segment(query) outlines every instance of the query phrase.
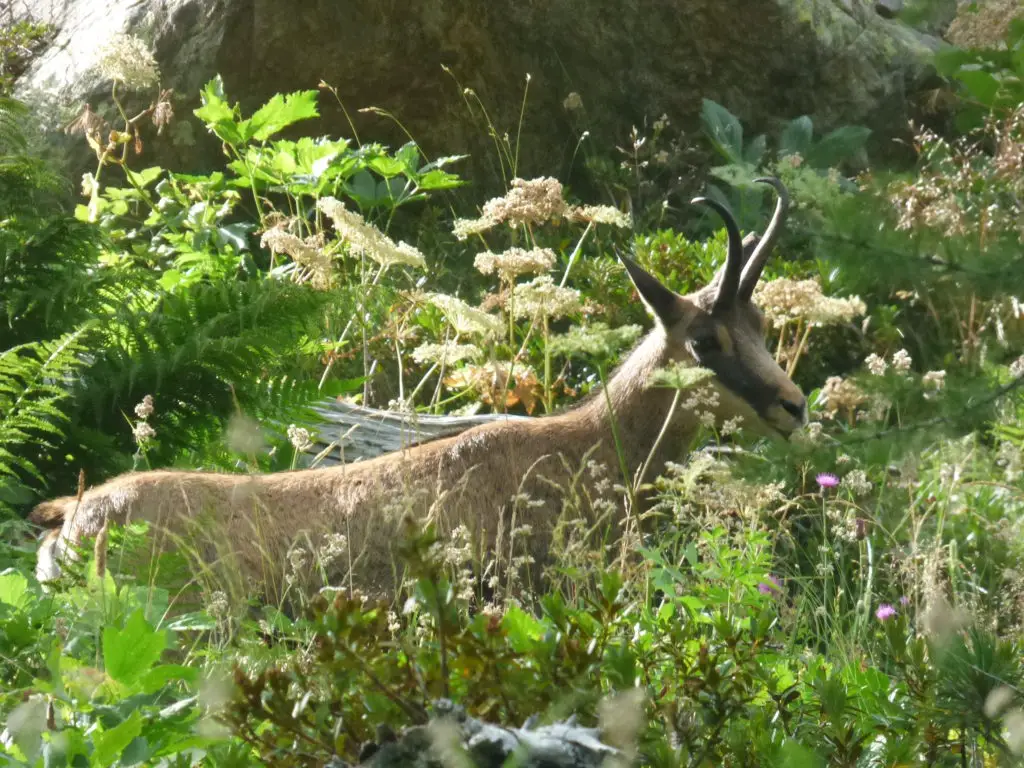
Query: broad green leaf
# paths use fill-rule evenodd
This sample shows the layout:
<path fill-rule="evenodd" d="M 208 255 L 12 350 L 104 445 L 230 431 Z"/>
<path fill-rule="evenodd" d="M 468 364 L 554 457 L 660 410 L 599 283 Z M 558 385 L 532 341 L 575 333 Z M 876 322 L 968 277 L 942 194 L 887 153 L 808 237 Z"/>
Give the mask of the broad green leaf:
<path fill-rule="evenodd" d="M 32 598 L 27 578 L 20 573 L 11 569 L 0 574 L 0 602 L 5 603 L 21 611 L 30 604 Z"/>
<path fill-rule="evenodd" d="M 805 155 L 810 146 L 813 132 L 813 125 L 810 116 L 804 115 L 792 120 L 786 125 L 781 134 L 779 150 L 782 155 L 794 154 Z"/>
<path fill-rule="evenodd" d="M 788 768 L 819 768 L 825 765 L 825 761 L 816 753 L 793 739 L 787 739 L 782 746 L 780 765 L 784 765 Z"/>
<path fill-rule="evenodd" d="M 317 103 L 317 93 L 314 89 L 285 95 L 276 94 L 249 119 L 243 123 L 243 131 L 247 140 L 265 141 L 285 128 L 297 122 L 318 116 Z"/>
<path fill-rule="evenodd" d="M 867 127 L 851 125 L 838 128 L 825 136 L 808 151 L 806 159 L 811 167 L 819 169 L 832 168 L 854 155 L 864 147 L 872 131 Z"/>
<path fill-rule="evenodd" d="M 418 171 L 421 161 L 421 156 L 420 151 L 415 142 L 410 141 L 405 144 L 395 153 L 395 157 L 403 166 L 404 172 L 410 175 L 414 175 Z"/>
<path fill-rule="evenodd" d="M 194 682 L 198 677 L 198 669 L 182 665 L 166 664 L 153 667 L 141 676 L 138 683 L 139 692 L 146 694 L 154 693 L 162 688 L 169 682 L 179 680 Z"/>
<path fill-rule="evenodd" d="M 135 172 L 126 168 L 126 174 L 133 184 L 144 189 L 160 177 L 163 172 L 162 168 L 158 166 L 154 166 Z"/>
<path fill-rule="evenodd" d="M 518 652 L 528 652 L 544 635 L 544 627 L 536 618 L 516 606 L 514 606 L 507 611 L 502 619 L 502 626 L 507 634 L 509 645 Z"/>
<path fill-rule="evenodd" d="M 370 160 L 368 164 L 371 169 L 386 179 L 397 176 L 405 171 L 406 167 L 402 161 L 398 159 L 386 156 L 380 156 Z"/>
<path fill-rule="evenodd" d="M 109 625 L 103 630 L 102 641 L 104 660 L 107 674 L 116 681 L 126 686 L 133 686 L 142 678 L 159 659 L 167 645 L 167 632 L 154 630 L 144 618 L 143 611 L 139 609 L 132 613 L 122 630 Z"/>
<path fill-rule="evenodd" d="M 417 185 L 420 190 L 425 191 L 456 188 L 467 183 L 454 174 L 438 169 L 433 169 L 416 178 Z"/>
<path fill-rule="evenodd" d="M 236 251 L 244 251 L 249 249 L 247 234 L 254 228 L 253 224 L 246 222 L 238 222 L 236 223 L 220 227 L 216 231 L 221 245 L 229 244 L 234 247 Z"/>
<path fill-rule="evenodd" d="M 94 748 L 91 760 L 92 765 L 101 768 L 112 765 L 122 754 L 125 748 L 142 732 L 142 717 L 139 710 L 134 710 L 129 717 L 113 728 L 94 735 Z"/>
<path fill-rule="evenodd" d="M 702 109 L 702 122 L 706 133 L 718 152 L 731 162 L 736 163 L 742 162 L 743 154 L 743 132 L 742 127 L 738 119 L 724 107 L 709 99 L 704 99 Z"/>
<path fill-rule="evenodd" d="M 761 134 L 754 139 L 744 148 L 743 157 L 745 162 L 755 167 L 759 165 L 766 151 L 767 143 L 765 135 Z"/>
<path fill-rule="evenodd" d="M 955 72 L 953 77 L 963 83 L 973 98 L 984 105 L 992 105 L 1000 88 L 1000 82 L 993 73 L 983 70 L 977 65 L 968 65 Z"/>

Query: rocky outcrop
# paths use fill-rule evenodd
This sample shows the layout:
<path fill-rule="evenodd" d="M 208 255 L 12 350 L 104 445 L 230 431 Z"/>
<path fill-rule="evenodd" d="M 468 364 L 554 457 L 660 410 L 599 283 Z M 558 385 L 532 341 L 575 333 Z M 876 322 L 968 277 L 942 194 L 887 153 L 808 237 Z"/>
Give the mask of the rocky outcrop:
<path fill-rule="evenodd" d="M 400 735 L 383 728 L 376 741 L 364 745 L 360 759 L 360 768 L 444 768 L 451 765 L 471 765 L 477 768 L 499 768 L 511 764 L 528 768 L 596 768 L 628 765 L 619 750 L 602 742 L 600 730 L 577 725 L 574 717 L 562 723 L 533 727 L 528 724 L 521 729 L 496 726 L 467 716 L 463 708 L 447 700 L 435 701 L 428 725 L 407 728 Z M 336 758 L 327 763 L 328 768 L 347 768 L 347 764 Z"/>
<path fill-rule="evenodd" d="M 515 136 L 527 72 L 530 78 L 518 169 L 521 175 L 564 174 L 584 129 L 599 146 L 622 145 L 630 128 L 666 113 L 677 126 L 693 127 L 703 96 L 719 101 L 757 131 L 799 114 L 810 114 L 819 130 L 850 122 L 902 121 L 907 97 L 928 75 L 927 52 L 939 42 L 877 12 L 875 0 L 525 0 L 428 0 L 400 4 L 387 0 L 312 0 L 296 3 L 273 0 L 21 0 L 27 13 L 55 24 L 56 38 L 21 81 L 19 94 L 64 110 L 50 122 L 69 119 L 85 99 L 99 106 L 106 88 L 91 68 L 101 43 L 117 32 L 132 31 L 152 45 L 167 85 L 176 88 L 178 115 L 186 120 L 162 147 L 160 160 L 180 170 L 199 170 L 219 161 L 219 148 L 191 118 L 201 84 L 221 72 L 228 95 L 250 111 L 275 92 L 317 87 L 321 79 L 336 87 L 361 136 L 400 144 L 406 137 L 392 119 L 356 110 L 375 105 L 394 114 L 430 155 L 472 152 L 474 177 L 499 177 L 496 154 L 476 97 L 486 106 L 495 130 Z M 306 130 L 349 136 L 348 119 L 334 97 L 324 94 L 321 119 Z"/>

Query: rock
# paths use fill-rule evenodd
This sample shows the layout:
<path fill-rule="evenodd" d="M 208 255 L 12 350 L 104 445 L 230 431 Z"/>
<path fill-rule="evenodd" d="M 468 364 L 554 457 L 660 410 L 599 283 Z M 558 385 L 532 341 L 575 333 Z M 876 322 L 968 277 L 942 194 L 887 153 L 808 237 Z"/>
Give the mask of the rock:
<path fill-rule="evenodd" d="M 575 725 L 575 717 L 561 723 L 533 728 L 505 728 L 468 717 L 463 708 L 445 699 L 434 702 L 429 725 L 409 727 L 395 740 L 379 745 L 366 762 L 359 763 L 366 768 L 438 768 L 463 762 L 446 760 L 441 751 L 456 749 L 468 754 L 476 768 L 502 768 L 514 752 L 520 760 L 514 764 L 529 768 L 597 768 L 605 763 L 606 757 L 620 755 L 617 749 L 602 743 L 598 730 Z"/>
<path fill-rule="evenodd" d="M 877 0 L 875 4 L 875 11 L 881 16 L 888 19 L 895 18 L 903 10 L 903 0 Z"/>
<path fill-rule="evenodd" d="M 581 132 L 589 129 L 591 144 L 605 152 L 623 142 L 631 127 L 666 113 L 675 125 L 694 130 L 703 96 L 718 101 L 740 117 L 751 131 L 770 129 L 799 114 L 810 114 L 818 131 L 854 122 L 904 124 L 907 97 L 928 74 L 927 55 L 939 41 L 873 12 L 874 0 L 682 0 L 653 4 L 630 0 L 554 0 L 516 3 L 487 0 L 427 0 L 413 4 L 376 0 L 310 0 L 301 4 L 264 0 L 156 0 L 128 3 L 105 0 L 22 0 L 29 14 L 55 24 L 58 34 L 19 82 L 18 95 L 52 107 L 50 127 L 67 122 L 87 99 L 99 110 L 108 86 L 92 71 L 100 45 L 123 30 L 143 37 L 155 53 L 167 85 L 177 93 L 176 114 L 185 121 L 169 141 L 148 141 L 149 158 L 180 171 L 206 171 L 222 163 L 220 149 L 192 116 L 201 85 L 220 72 L 228 94 L 250 112 L 275 93 L 316 87 L 321 79 L 336 87 L 361 137 L 398 145 L 407 139 L 395 121 L 357 109 L 374 105 L 393 112 L 429 155 L 472 152 L 465 176 L 497 182 L 503 174 L 476 97 L 483 102 L 497 132 L 515 138 L 527 73 L 530 79 L 517 173 L 525 177 L 544 174 L 566 176 Z M 332 95 L 321 98 L 322 117 L 306 126 L 307 132 L 352 135 L 346 116 Z M 71 163 L 86 171 L 93 161 L 78 141 Z"/>

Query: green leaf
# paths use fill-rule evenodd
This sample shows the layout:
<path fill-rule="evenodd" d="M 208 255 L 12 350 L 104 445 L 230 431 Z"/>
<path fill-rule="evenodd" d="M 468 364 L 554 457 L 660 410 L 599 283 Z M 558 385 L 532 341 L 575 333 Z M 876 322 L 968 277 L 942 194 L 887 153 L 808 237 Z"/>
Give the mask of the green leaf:
<path fill-rule="evenodd" d="M 956 72 L 954 77 L 964 84 L 974 100 L 988 106 L 993 105 L 1000 87 L 1000 81 L 991 73 L 978 68 L 969 68 L 965 67 Z"/>
<path fill-rule="evenodd" d="M 864 147 L 871 133 L 870 129 L 863 126 L 844 126 L 829 133 L 808 151 L 806 159 L 812 168 L 825 169 L 834 167 L 858 152 Z"/>
<path fill-rule="evenodd" d="M 193 682 L 198 679 L 199 671 L 195 668 L 182 665 L 165 664 L 153 667 L 144 673 L 140 678 L 137 686 L 140 693 L 151 694 L 161 689 L 169 682 L 179 680 Z"/>
<path fill-rule="evenodd" d="M 94 735 L 94 749 L 92 754 L 91 765 L 101 768 L 112 765 L 121 755 L 127 746 L 142 732 L 142 716 L 136 708 L 128 718 L 115 727 Z"/>
<path fill-rule="evenodd" d="M 163 169 L 157 165 L 137 172 L 126 168 L 126 175 L 133 184 L 144 189 L 154 182 L 163 173 Z"/>
<path fill-rule="evenodd" d="M 518 652 L 528 652 L 544 635 L 544 629 L 542 624 L 534 617 L 516 606 L 512 606 L 505 614 L 502 620 L 502 625 L 507 635 L 510 646 Z"/>
<path fill-rule="evenodd" d="M 30 604 L 32 595 L 29 591 L 29 584 L 25 576 L 11 569 L 0 574 L 0 603 L 5 603 L 19 610 L 23 610 Z"/>
<path fill-rule="evenodd" d="M 743 153 L 744 161 L 755 167 L 759 165 L 766 151 L 766 138 L 763 133 L 751 141 L 745 149 Z"/>
<path fill-rule="evenodd" d="M 793 739 L 786 739 L 781 748 L 781 758 L 778 764 L 793 768 L 819 768 L 825 765 L 825 761 L 816 753 Z"/>
<path fill-rule="evenodd" d="M 145 619 L 143 612 L 140 608 L 132 613 L 122 630 L 109 625 L 104 629 L 102 637 L 103 654 L 107 673 L 111 678 L 126 686 L 132 686 L 139 682 L 142 678 L 159 659 L 167 645 L 167 632 L 154 630 Z"/>
<path fill-rule="evenodd" d="M 811 143 L 813 128 L 812 120 L 809 116 L 803 115 L 792 120 L 786 125 L 781 134 L 779 150 L 781 155 L 787 155 L 794 154 L 805 155 Z"/>
<path fill-rule="evenodd" d="M 222 79 L 219 74 L 205 85 L 200 95 L 202 106 L 194 110 L 194 114 L 206 124 L 207 128 L 225 142 L 236 147 L 245 142 L 239 130 L 237 109 L 232 108 L 225 99 Z"/>
<path fill-rule="evenodd" d="M 244 122 L 243 130 L 247 140 L 265 141 L 285 128 L 297 122 L 319 116 L 317 108 L 317 93 L 314 89 L 285 95 L 276 94 L 248 120 Z"/>
<path fill-rule="evenodd" d="M 420 176 L 416 179 L 417 185 L 420 190 L 425 191 L 456 188 L 468 183 L 455 175 L 439 169 L 434 169 Z"/>
<path fill-rule="evenodd" d="M 706 133 L 717 151 L 732 163 L 741 163 L 743 158 L 743 132 L 742 127 L 738 119 L 724 107 L 709 99 L 703 99 L 701 119 Z"/>

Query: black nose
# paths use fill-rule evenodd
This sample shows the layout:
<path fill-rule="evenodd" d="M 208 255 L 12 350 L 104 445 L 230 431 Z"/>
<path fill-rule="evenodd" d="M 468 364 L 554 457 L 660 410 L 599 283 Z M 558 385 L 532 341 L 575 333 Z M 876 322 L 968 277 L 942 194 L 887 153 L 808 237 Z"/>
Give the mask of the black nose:
<path fill-rule="evenodd" d="M 780 403 L 783 409 L 784 409 L 798 420 L 803 420 L 806 404 L 806 399 L 796 402 L 781 398 Z"/>

